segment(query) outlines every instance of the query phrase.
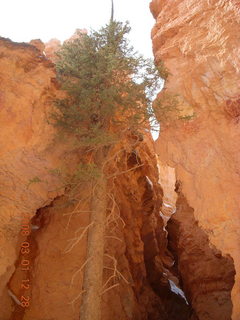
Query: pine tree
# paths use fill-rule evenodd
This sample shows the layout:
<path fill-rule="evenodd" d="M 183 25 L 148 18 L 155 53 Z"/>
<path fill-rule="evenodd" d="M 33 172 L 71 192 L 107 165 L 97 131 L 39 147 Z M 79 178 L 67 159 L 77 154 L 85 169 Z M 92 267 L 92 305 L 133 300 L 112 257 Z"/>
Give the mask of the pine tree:
<path fill-rule="evenodd" d="M 159 85 L 159 76 L 151 61 L 136 53 L 129 43 L 126 37 L 130 30 L 129 24 L 115 21 L 112 17 L 109 23 L 98 31 L 93 31 L 89 34 L 79 34 L 78 38 L 70 42 L 65 43 L 58 54 L 57 71 L 59 80 L 66 93 L 66 98 L 57 100 L 56 105 L 58 110 L 54 115 L 55 125 L 70 137 L 75 137 L 79 144 L 91 150 L 93 162 L 99 173 L 95 180 L 94 194 L 91 201 L 91 227 L 88 232 L 87 262 L 85 269 L 83 285 L 84 290 L 80 316 L 81 320 L 101 320 L 101 298 L 104 250 L 104 233 L 107 205 L 107 178 L 102 166 L 108 158 L 110 148 L 120 141 L 123 136 L 130 133 L 137 135 L 143 130 L 150 130 L 149 120 L 152 118 L 151 97 L 153 92 Z"/>
<path fill-rule="evenodd" d="M 143 129 L 143 125 L 148 128 L 148 119 L 152 117 L 151 100 L 152 93 L 158 84 L 159 77 L 150 60 L 146 59 L 134 52 L 133 48 L 129 45 L 126 35 L 130 30 L 129 25 L 120 23 L 113 20 L 98 32 L 94 31 L 89 35 L 83 34 L 79 34 L 79 38 L 71 42 L 67 42 L 62 48 L 58 55 L 60 59 L 57 64 L 58 79 L 62 83 L 62 87 L 68 94 L 67 99 L 57 100 L 57 107 L 61 113 L 55 114 L 56 125 L 63 128 L 67 132 L 73 133 L 78 139 L 81 144 L 90 147 L 106 146 L 116 142 L 119 137 L 119 131 L 128 128 L 132 130 L 136 130 Z"/>

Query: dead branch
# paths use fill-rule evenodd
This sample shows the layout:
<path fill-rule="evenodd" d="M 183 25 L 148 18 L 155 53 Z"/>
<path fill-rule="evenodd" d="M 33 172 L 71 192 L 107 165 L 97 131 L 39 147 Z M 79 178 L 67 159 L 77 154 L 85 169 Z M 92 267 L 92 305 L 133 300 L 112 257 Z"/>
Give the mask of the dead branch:
<path fill-rule="evenodd" d="M 74 304 L 76 300 L 78 300 L 81 296 L 86 290 L 82 290 L 77 297 L 76 297 L 70 302 L 67 304 L 71 304 L 74 310 L 74 308 L 73 304 Z"/>
<path fill-rule="evenodd" d="M 105 256 L 112 260 L 113 262 L 114 267 L 116 268 L 117 264 L 117 261 L 115 257 L 111 256 L 108 254 L 104 254 L 104 256 Z"/>
<path fill-rule="evenodd" d="M 78 244 L 87 232 L 89 229 L 94 223 L 92 222 L 87 226 L 86 226 L 80 236 L 70 239 L 67 241 L 72 241 L 73 243 L 68 247 L 67 245 L 67 247 L 64 251 L 65 254 L 70 252 L 73 248 L 74 247 Z M 81 228 L 78 229 L 78 230 L 79 231 Z"/>
<path fill-rule="evenodd" d="M 121 149 L 114 153 L 113 156 L 112 156 L 106 160 L 103 164 L 102 168 L 102 172 L 103 172 L 106 165 L 114 159 L 122 152 L 126 151 L 126 148 L 121 148 Z M 134 147 L 139 143 L 140 139 L 138 138 L 137 140 L 132 143 L 131 144 L 128 140 L 128 147 L 129 145 L 132 149 Z M 125 129 L 124 132 L 128 130 L 129 129 Z"/>
<path fill-rule="evenodd" d="M 122 281 L 123 279 L 125 283 L 129 285 L 130 283 L 122 274 L 120 271 L 116 270 L 116 274 L 121 278 L 122 278 Z M 106 269 L 110 270 L 115 271 L 115 269 L 110 267 L 104 267 L 104 269 Z"/>
<path fill-rule="evenodd" d="M 104 267 L 104 268 L 109 270 L 113 270 L 113 275 L 117 276 L 117 275 L 121 278 L 123 279 L 126 284 L 130 284 L 129 282 L 122 274 L 117 268 L 117 262 L 116 258 L 107 254 L 104 254 L 104 256 L 105 256 L 112 260 L 113 262 L 113 266 L 114 266 L 113 268 L 109 267 Z"/>
<path fill-rule="evenodd" d="M 88 196 L 80 200 L 79 201 L 75 208 L 69 213 L 63 214 L 66 216 L 70 216 L 67 223 L 66 227 L 66 231 L 68 230 L 71 220 L 74 214 L 75 214 L 81 203 L 86 203 L 88 200 L 89 199 L 91 198 L 91 194 L 90 197 L 88 194 Z"/>
<path fill-rule="evenodd" d="M 109 278 L 103 286 L 102 288 L 106 287 L 109 282 L 117 276 L 114 274 L 110 277 Z"/>
<path fill-rule="evenodd" d="M 124 228 L 126 224 L 125 223 L 123 219 L 121 218 L 121 214 L 120 209 L 113 195 L 114 194 L 108 193 L 108 197 L 111 199 L 113 204 L 111 212 L 108 216 L 107 219 L 107 225 L 109 225 L 111 223 L 115 222 L 118 227 L 118 223 L 117 220 L 120 220 L 122 223 Z M 115 208 L 117 208 L 117 214 L 115 209 Z"/>
<path fill-rule="evenodd" d="M 108 291 L 114 288 L 115 287 L 119 286 L 119 283 L 118 283 L 114 285 L 113 285 L 110 287 L 104 290 L 101 294 L 102 295 Z"/>
<path fill-rule="evenodd" d="M 122 147 L 121 149 L 117 151 L 117 152 L 112 155 L 114 156 L 112 156 L 105 161 L 102 167 L 102 172 L 103 172 L 105 167 L 107 164 L 108 163 L 112 160 L 116 158 L 120 153 L 125 151 L 124 147 L 123 149 Z"/>
<path fill-rule="evenodd" d="M 79 211 L 78 209 L 80 205 L 81 204 L 85 205 L 89 199 L 91 199 L 93 197 L 97 184 L 95 184 L 91 189 L 90 195 L 89 193 L 85 198 L 81 199 L 80 199 L 78 203 L 74 209 L 74 210 L 69 213 L 64 214 L 64 215 L 69 216 L 70 216 L 67 223 L 66 228 L 66 232 L 68 229 L 70 224 L 71 218 L 72 220 L 73 215 Z M 89 212 L 91 212 L 90 210 Z"/>
<path fill-rule="evenodd" d="M 114 201 L 113 203 L 110 214 L 107 216 L 106 220 L 106 224 L 107 226 L 111 224 L 111 223 L 115 223 L 116 226 L 118 226 L 117 217 L 115 217 L 116 213 L 115 210 L 116 204 Z M 110 195 L 108 193 L 108 195 L 110 198 L 112 200 Z"/>
<path fill-rule="evenodd" d="M 74 213 L 90 213 L 93 211 L 85 210 L 74 210 Z M 72 214 L 72 212 L 64 214 L 64 216 L 67 216 Z"/>
<path fill-rule="evenodd" d="M 92 257 L 91 257 L 87 259 L 82 265 L 73 275 L 71 280 L 70 287 L 72 287 L 74 280 L 78 273 L 80 273 L 89 261 L 90 261 Z"/>
<path fill-rule="evenodd" d="M 123 240 L 115 236 L 105 236 L 105 238 L 111 238 L 117 240 L 121 242 L 123 242 Z"/>
<path fill-rule="evenodd" d="M 140 167 L 144 166 L 144 164 L 142 164 L 137 166 L 136 166 L 127 170 L 119 172 L 120 173 L 116 173 L 107 177 L 107 179 L 109 179 L 113 177 L 115 177 L 119 175 L 124 174 L 128 172 L 132 171 L 139 168 Z"/>

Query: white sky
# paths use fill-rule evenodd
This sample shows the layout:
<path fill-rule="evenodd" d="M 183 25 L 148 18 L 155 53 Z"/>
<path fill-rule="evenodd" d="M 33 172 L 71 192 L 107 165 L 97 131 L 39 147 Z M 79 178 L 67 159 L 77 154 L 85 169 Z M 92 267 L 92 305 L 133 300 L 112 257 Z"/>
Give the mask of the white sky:
<path fill-rule="evenodd" d="M 28 42 L 32 39 L 41 39 L 44 43 L 53 38 L 57 38 L 62 41 L 69 38 L 74 32 L 76 28 L 97 29 L 107 23 L 110 19 L 111 5 L 111 0 L 38 0 L 1 0 L 0 36 L 5 37 L 18 42 Z M 129 20 L 132 28 L 130 35 L 131 42 L 135 49 L 146 56 L 152 56 L 152 45 L 150 36 L 151 28 L 153 27 L 154 21 L 149 9 L 150 0 L 114 0 L 115 6 L 115 19 L 122 21 Z"/>

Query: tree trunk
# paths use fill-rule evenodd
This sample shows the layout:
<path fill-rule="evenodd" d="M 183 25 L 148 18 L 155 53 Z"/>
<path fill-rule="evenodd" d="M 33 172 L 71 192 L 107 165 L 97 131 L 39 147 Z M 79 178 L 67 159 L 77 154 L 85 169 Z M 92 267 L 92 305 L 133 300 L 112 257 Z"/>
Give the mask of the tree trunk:
<path fill-rule="evenodd" d="M 83 283 L 83 288 L 84 292 L 82 297 L 82 301 L 80 315 L 80 320 L 101 320 L 101 296 L 103 281 L 103 268 L 104 246 L 105 226 L 107 203 L 107 183 L 106 178 L 103 173 L 98 179 L 94 194 L 92 199 L 90 223 L 93 223 L 88 232 L 87 257 L 86 256 L 87 261 L 85 268 Z M 100 170 L 103 162 L 103 152 L 98 152 L 96 161 L 95 162 Z"/>

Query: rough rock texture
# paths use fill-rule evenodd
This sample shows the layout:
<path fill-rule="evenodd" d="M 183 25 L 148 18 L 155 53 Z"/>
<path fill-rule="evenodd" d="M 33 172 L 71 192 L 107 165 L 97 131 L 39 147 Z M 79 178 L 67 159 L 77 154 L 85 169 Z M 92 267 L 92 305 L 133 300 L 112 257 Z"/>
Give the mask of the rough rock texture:
<path fill-rule="evenodd" d="M 168 222 L 171 217 L 176 211 L 176 205 L 177 195 L 175 191 L 176 177 L 174 168 L 164 165 L 161 162 L 158 157 L 159 182 L 163 190 L 163 200 L 160 212 L 160 214 L 163 220 L 164 224 L 164 228 L 166 227 Z"/>
<path fill-rule="evenodd" d="M 56 62 L 57 58 L 57 54 L 56 56 L 57 51 L 61 48 L 61 41 L 55 38 L 53 38 L 44 44 L 44 53 L 48 59 L 49 59 L 54 62 Z M 72 41 L 80 36 L 78 35 L 80 34 L 87 34 L 87 30 L 85 29 L 76 29 L 74 33 L 69 39 L 65 40 L 65 42 Z M 33 40 L 29 43 L 31 44 L 38 47 L 39 49 L 39 42 L 38 44 L 37 40 Z"/>
<path fill-rule="evenodd" d="M 167 80 L 165 92 L 171 95 L 178 95 L 180 113 L 176 108 L 170 121 L 163 121 L 161 125 L 161 134 L 157 144 L 157 150 L 162 162 L 176 169 L 176 176 L 182 185 L 182 192 L 188 204 L 193 210 L 194 219 L 207 235 L 211 244 L 225 257 L 229 256 L 233 258 L 236 271 L 235 282 L 232 292 L 233 313 L 232 320 L 240 320 L 240 306 L 239 302 L 240 292 L 240 200 L 239 196 L 240 184 L 240 146 L 239 142 L 240 134 L 239 117 L 240 113 L 239 96 L 240 89 L 239 76 L 240 67 L 239 42 L 239 36 L 240 9 L 239 1 L 221 0 L 196 1 L 192 0 L 152 0 L 151 9 L 156 21 L 152 32 L 153 48 L 157 63 L 162 59 L 171 74 Z M 211 319 L 218 319 L 217 315 L 212 314 Z M 226 267 L 230 273 L 232 267 Z M 161 122 L 161 112 L 158 116 Z M 226 314 L 226 320 L 230 319 Z M 213 274 L 213 279 L 217 276 Z"/>
<path fill-rule="evenodd" d="M 117 319 L 128 320 L 132 319 L 141 320 L 177 320 L 180 312 L 183 319 L 187 320 L 190 311 L 183 298 L 173 293 L 170 289 L 167 275 L 169 266 L 169 258 L 167 258 L 166 239 L 163 229 L 163 222 L 159 214 L 159 210 L 161 203 L 161 189 L 157 182 L 158 176 L 155 156 L 144 142 L 139 147 L 124 154 L 117 164 L 119 170 L 130 169 L 140 164 L 145 165 L 127 174 L 122 174 L 115 179 L 111 189 L 106 234 L 105 259 L 104 280 L 106 284 L 103 289 L 102 319 L 107 320 Z M 31 257 L 31 269 L 28 276 L 31 281 L 31 288 L 27 290 L 21 290 L 21 281 L 24 276 L 19 264 L 10 282 L 9 288 L 16 296 L 27 295 L 31 296 L 31 306 L 25 310 L 16 304 L 11 320 L 69 319 L 78 320 L 81 301 L 82 274 L 81 269 L 85 262 L 86 236 L 75 243 L 76 237 L 80 237 L 82 232 L 88 224 L 88 202 L 84 200 L 89 196 L 89 189 L 85 186 L 81 186 L 78 195 L 77 206 L 72 204 L 67 197 L 61 197 L 45 208 L 38 210 L 37 214 L 32 220 L 32 224 L 40 227 L 33 231 L 28 240 L 33 253 Z M 115 277 L 113 277 L 115 266 L 117 271 Z"/>
<path fill-rule="evenodd" d="M 56 59 L 56 52 L 61 48 L 61 44 L 60 40 L 56 39 L 52 39 L 50 40 L 46 43 L 45 44 L 45 49 L 44 51 L 47 57 L 48 58 L 53 61 L 57 60 Z"/>
<path fill-rule="evenodd" d="M 13 320 L 70 320 L 79 319 L 82 276 L 80 269 L 85 261 L 86 237 L 82 238 L 76 245 L 72 246 L 88 223 L 88 203 L 75 203 L 65 191 L 57 169 L 61 169 L 67 162 L 68 168 L 74 167 L 77 157 L 71 144 L 57 139 L 53 128 L 49 123 L 49 114 L 52 110 L 53 98 L 61 95 L 55 77 L 54 65 L 42 54 L 43 46 L 38 40 L 32 41 L 33 45 L 14 43 L 9 40 L 0 38 L 0 104 L 1 120 L 0 180 L 1 184 L 0 237 L 1 250 L 0 261 L 0 320 Z M 173 257 L 167 249 L 166 233 L 159 211 L 161 204 L 161 189 L 158 183 L 157 161 L 151 141 L 146 136 L 137 148 L 135 141 L 123 141 L 125 152 L 115 165 L 117 171 L 131 170 L 128 175 L 118 174 L 109 187 L 109 198 L 108 227 L 106 237 L 106 251 L 104 277 L 107 282 L 103 290 L 113 287 L 103 293 L 103 302 L 102 319 L 107 320 L 119 319 L 152 320 L 178 320 L 179 312 L 187 320 L 190 310 L 183 298 L 171 290 L 169 279 L 178 282 L 169 270 L 173 262 Z M 30 307 L 26 308 L 19 307 L 21 296 L 30 297 Z M 90 191 L 84 184 L 79 191 L 78 197 L 83 198 Z M 31 224 L 31 235 L 25 235 L 23 226 Z M 29 269 L 22 270 L 22 262 L 29 260 Z M 30 252 L 25 248 L 29 242 Z M 131 169 L 141 164 L 138 169 Z M 115 270 L 115 260 L 118 266 Z"/>
<path fill-rule="evenodd" d="M 168 224 L 169 244 L 169 250 L 174 254 L 175 260 L 175 264 L 173 268 L 176 272 L 176 275 L 181 278 L 185 294 L 191 302 L 194 312 L 191 319 L 207 320 L 216 319 L 222 320 L 231 319 L 232 309 L 231 292 L 234 282 L 235 269 L 234 268 L 233 259 L 229 256 L 222 256 L 221 252 L 209 243 L 208 235 L 199 227 L 197 222 L 194 217 L 194 210 L 190 208 L 184 196 L 180 192 L 177 202 L 177 211 L 172 217 Z"/>
<path fill-rule="evenodd" d="M 34 39 L 30 41 L 29 44 L 31 44 L 31 45 L 36 47 L 42 54 L 45 49 L 45 44 L 39 39 Z"/>
<path fill-rule="evenodd" d="M 23 215 L 25 214 L 30 218 L 38 208 L 47 205 L 58 195 L 62 194 L 62 184 L 59 180 L 51 171 L 63 163 L 65 146 L 61 146 L 53 141 L 53 128 L 47 123 L 47 116 L 51 108 L 51 98 L 56 94 L 55 75 L 52 63 L 44 57 L 38 49 L 28 44 L 14 43 L 9 40 L 0 38 L 0 124 L 1 128 L 0 139 L 0 213 L 0 241 L 1 245 L 0 266 L 0 307 L 2 319 L 9 319 L 4 314 L 9 312 L 6 301 L 8 300 L 5 287 L 14 269 L 14 264 L 20 248 L 16 245 Z M 4 291 L 4 296 L 1 296 Z"/>

